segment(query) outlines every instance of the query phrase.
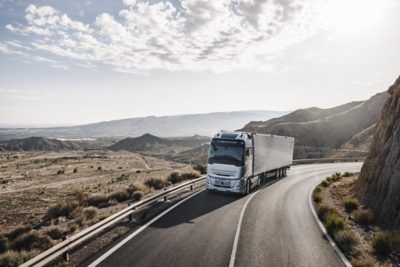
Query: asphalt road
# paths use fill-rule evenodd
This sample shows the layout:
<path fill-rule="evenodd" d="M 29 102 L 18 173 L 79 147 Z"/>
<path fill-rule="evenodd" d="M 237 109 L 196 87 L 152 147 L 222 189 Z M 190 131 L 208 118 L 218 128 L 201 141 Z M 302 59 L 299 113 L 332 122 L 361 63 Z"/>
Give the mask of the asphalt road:
<path fill-rule="evenodd" d="M 287 177 L 271 183 L 264 184 L 260 189 L 245 197 L 239 197 L 233 195 L 201 192 L 186 201 L 159 219 L 111 253 L 103 251 L 94 257 L 91 266 L 138 266 L 142 267 L 151 266 L 270 266 L 343 266 L 342 262 L 328 242 L 323 236 L 312 214 L 309 204 L 309 191 L 326 176 L 336 171 L 358 171 L 361 167 L 361 163 L 339 163 L 293 166 Z"/>

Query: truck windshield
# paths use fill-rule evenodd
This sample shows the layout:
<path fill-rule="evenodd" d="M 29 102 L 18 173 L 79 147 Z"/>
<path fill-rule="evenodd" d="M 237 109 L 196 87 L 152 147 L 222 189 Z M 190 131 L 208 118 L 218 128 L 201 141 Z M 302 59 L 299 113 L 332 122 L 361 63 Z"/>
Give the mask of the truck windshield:
<path fill-rule="evenodd" d="M 209 155 L 208 163 L 213 164 L 213 163 L 228 164 L 239 166 L 243 166 L 244 143 L 240 141 L 232 140 L 224 140 L 218 139 L 220 140 L 212 140 Z"/>

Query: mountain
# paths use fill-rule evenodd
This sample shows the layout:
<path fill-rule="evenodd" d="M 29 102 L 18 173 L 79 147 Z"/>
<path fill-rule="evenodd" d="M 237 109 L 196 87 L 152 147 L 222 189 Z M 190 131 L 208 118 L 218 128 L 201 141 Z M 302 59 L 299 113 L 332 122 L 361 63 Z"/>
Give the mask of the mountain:
<path fill-rule="evenodd" d="M 127 138 L 120 141 L 108 147 L 108 149 L 115 151 L 120 150 L 125 150 L 133 152 L 141 152 L 147 154 L 162 154 L 166 155 L 175 154 L 201 145 L 210 142 L 210 137 L 204 137 L 200 136 L 173 138 L 162 138 L 149 134 L 145 134 L 141 136 L 133 138 Z"/>
<path fill-rule="evenodd" d="M 271 111 L 250 111 L 220 112 L 204 114 L 178 115 L 174 116 L 150 117 L 135 118 L 102 122 L 84 125 L 67 127 L 37 128 L 4 128 L 0 129 L 0 140 L 23 138 L 34 136 L 41 136 L 51 138 L 93 138 L 115 136 L 123 137 L 132 136 L 140 136 L 147 133 L 163 137 L 191 136 L 196 134 L 206 136 L 211 136 L 216 132 L 223 129 L 228 130 L 236 129 L 248 122 L 254 120 L 264 120 L 280 116 L 287 114 L 287 112 Z"/>
<path fill-rule="evenodd" d="M 400 189 L 400 97 L 400 76 L 395 83 L 389 89 L 390 97 L 387 101 L 384 107 L 378 123 L 377 122 L 376 130 L 369 153 L 364 163 L 358 180 L 355 186 L 359 196 L 375 214 L 375 216 L 382 224 L 391 229 L 400 230 L 400 199 L 399 195 Z"/>
<path fill-rule="evenodd" d="M 389 96 L 387 92 L 383 92 L 375 95 L 366 101 L 358 101 L 352 102 L 329 109 L 323 109 L 314 107 L 306 109 L 297 110 L 284 116 L 266 121 L 260 121 L 250 122 L 240 130 L 260 133 L 264 133 L 288 136 L 292 136 L 296 138 L 295 145 L 295 158 L 359 156 L 365 156 L 371 141 L 375 130 L 375 126 L 385 102 Z"/>
<path fill-rule="evenodd" d="M 83 149 L 83 145 L 77 142 L 69 141 L 63 141 L 55 139 L 51 139 L 40 137 L 29 137 L 31 138 L 20 139 L 16 139 L 4 141 L 0 141 L 0 151 L 59 151 L 74 150 L 78 150 Z"/>
<path fill-rule="evenodd" d="M 201 145 L 188 150 L 183 151 L 176 154 L 168 155 L 164 156 L 166 160 L 174 161 L 183 163 L 198 164 L 205 164 L 207 163 L 208 153 L 210 145 L 209 143 L 205 143 Z"/>

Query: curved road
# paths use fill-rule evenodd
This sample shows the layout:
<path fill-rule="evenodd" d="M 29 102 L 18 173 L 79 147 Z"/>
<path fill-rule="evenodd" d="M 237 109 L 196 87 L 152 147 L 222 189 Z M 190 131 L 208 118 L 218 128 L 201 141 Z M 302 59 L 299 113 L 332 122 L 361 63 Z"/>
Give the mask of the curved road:
<path fill-rule="evenodd" d="M 91 260 L 90 266 L 175 266 L 282 266 L 345 266 L 334 250 L 324 238 L 312 214 L 309 204 L 309 194 L 311 189 L 328 175 L 336 171 L 359 171 L 362 163 L 337 163 L 294 166 L 285 178 L 262 185 L 260 189 L 245 197 L 223 194 L 209 193 L 202 191 L 175 208 L 150 225 L 141 232 L 126 240 L 124 244 L 116 244 L 108 251 L 102 251 Z"/>

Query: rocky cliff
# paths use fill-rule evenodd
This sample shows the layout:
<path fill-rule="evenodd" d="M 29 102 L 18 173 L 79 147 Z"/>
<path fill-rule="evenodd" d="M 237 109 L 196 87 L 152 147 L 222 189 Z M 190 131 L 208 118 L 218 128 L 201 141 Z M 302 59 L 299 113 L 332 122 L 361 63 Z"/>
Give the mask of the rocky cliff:
<path fill-rule="evenodd" d="M 377 123 L 375 135 L 372 142 L 368 156 L 364 164 L 355 188 L 360 197 L 375 214 L 382 224 L 389 228 L 400 230 L 400 76 L 395 83 L 389 89 L 389 98 L 384 106 L 379 122 Z"/>

